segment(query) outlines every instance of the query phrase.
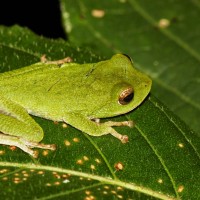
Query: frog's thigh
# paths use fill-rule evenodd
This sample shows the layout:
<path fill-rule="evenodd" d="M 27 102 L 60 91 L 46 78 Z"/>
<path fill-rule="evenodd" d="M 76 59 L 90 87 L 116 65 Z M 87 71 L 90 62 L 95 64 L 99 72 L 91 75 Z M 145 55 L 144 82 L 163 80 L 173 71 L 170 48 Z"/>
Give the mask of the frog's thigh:
<path fill-rule="evenodd" d="M 22 138 L 25 140 L 35 142 L 40 142 L 43 138 L 43 131 L 41 127 L 35 122 L 30 124 L 25 123 L 13 117 L 2 114 L 0 114 L 0 132 L 4 133 L 4 134 Z M 30 121 L 32 121 L 31 119 Z"/>
<path fill-rule="evenodd" d="M 0 97 L 0 132 L 9 135 L 20 137 L 26 140 L 36 142 L 40 142 L 43 138 L 43 131 L 42 129 L 27 112 L 24 108 L 13 102 L 2 97 Z"/>

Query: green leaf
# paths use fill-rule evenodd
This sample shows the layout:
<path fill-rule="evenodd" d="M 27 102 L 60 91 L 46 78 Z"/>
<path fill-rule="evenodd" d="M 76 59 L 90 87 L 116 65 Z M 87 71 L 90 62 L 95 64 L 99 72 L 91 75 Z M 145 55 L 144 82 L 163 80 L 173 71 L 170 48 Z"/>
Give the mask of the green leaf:
<path fill-rule="evenodd" d="M 194 133 L 177 117 L 170 111 L 151 94 L 144 102 L 144 103 L 132 112 L 112 119 L 117 121 L 128 120 L 133 120 L 135 123 L 135 127 L 131 129 L 127 127 L 118 127 L 116 128 L 120 133 L 129 135 L 129 143 L 125 144 L 120 143 L 117 139 L 110 135 L 99 137 L 92 137 L 75 129 L 69 125 L 65 128 L 62 123 L 57 124 L 50 121 L 35 117 L 34 118 L 44 129 L 45 135 L 42 142 L 46 144 L 51 143 L 55 143 L 57 147 L 56 151 L 36 150 L 40 153 L 38 159 L 34 159 L 19 149 L 1 145 L 0 150 L 0 190 L 2 199 L 110 199 L 164 199 L 168 200 L 175 199 L 200 199 L 200 193 L 199 183 L 200 173 L 200 152 L 199 137 Z M 19 68 L 38 61 L 44 53 L 48 59 L 58 59 L 68 56 L 81 63 L 102 60 L 89 51 L 72 46 L 62 40 L 51 40 L 37 36 L 26 29 L 15 26 L 10 28 L 0 27 L 0 71 L 2 72 Z"/>
<path fill-rule="evenodd" d="M 61 0 L 61 4 L 64 28 L 68 35 L 70 41 L 79 45 L 89 46 L 100 54 L 109 56 L 117 52 L 122 52 L 127 54 L 133 58 L 136 66 L 152 77 L 153 81 L 153 85 L 152 92 L 172 110 L 177 114 L 193 129 L 200 134 L 200 127 L 199 123 L 200 115 L 200 70 L 199 66 L 200 62 L 200 29 L 197 24 L 197 20 L 200 16 L 199 8 L 200 4 L 198 0 L 189 1 L 177 0 L 167 0 L 163 1 L 157 0 L 152 1 L 140 0 L 127 0 L 95 1 Z"/>

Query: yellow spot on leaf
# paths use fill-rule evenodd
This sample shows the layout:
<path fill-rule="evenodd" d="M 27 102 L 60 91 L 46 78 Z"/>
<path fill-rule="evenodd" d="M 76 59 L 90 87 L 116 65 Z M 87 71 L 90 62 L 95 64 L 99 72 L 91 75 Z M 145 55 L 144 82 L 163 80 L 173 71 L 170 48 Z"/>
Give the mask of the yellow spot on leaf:
<path fill-rule="evenodd" d="M 90 195 L 91 193 L 91 191 L 87 190 L 85 192 L 86 195 Z"/>
<path fill-rule="evenodd" d="M 118 193 L 114 190 L 112 190 L 111 192 L 112 194 L 116 194 Z"/>
<path fill-rule="evenodd" d="M 13 175 L 18 176 L 19 176 L 19 173 L 16 173 Z"/>
<path fill-rule="evenodd" d="M 61 183 L 57 181 L 53 184 L 56 185 L 57 185 L 57 186 L 61 184 Z"/>
<path fill-rule="evenodd" d="M 8 171 L 8 169 L 1 169 L 0 172 L 0 174 L 7 173 Z"/>
<path fill-rule="evenodd" d="M 123 196 L 122 195 L 118 195 L 116 196 L 120 199 L 123 199 Z"/>
<path fill-rule="evenodd" d="M 110 190 L 109 186 L 104 186 L 104 189 L 108 190 L 109 188 Z"/>
<path fill-rule="evenodd" d="M 79 138 L 73 138 L 74 143 L 75 142 L 79 142 L 80 141 Z"/>
<path fill-rule="evenodd" d="M 122 170 L 123 170 L 124 167 L 122 163 L 120 162 L 119 162 L 114 165 L 114 166 L 117 171 Z"/>
<path fill-rule="evenodd" d="M 7 181 L 8 179 L 8 177 L 3 177 L 2 179 L 3 181 Z"/>
<path fill-rule="evenodd" d="M 53 175 L 56 177 L 54 178 L 61 179 L 61 176 L 58 174 Z"/>
<path fill-rule="evenodd" d="M 15 177 L 14 180 L 15 181 L 19 181 L 22 180 L 18 177 Z"/>
<path fill-rule="evenodd" d="M 62 174 L 62 178 L 66 178 L 70 177 L 70 174 Z"/>
<path fill-rule="evenodd" d="M 66 146 L 70 146 L 72 144 L 67 140 L 65 140 L 64 143 Z"/>
<path fill-rule="evenodd" d="M 170 21 L 167 19 L 163 18 L 161 19 L 160 19 L 158 23 L 158 27 L 163 29 L 168 27 L 170 25 Z"/>
<path fill-rule="evenodd" d="M 159 184 L 163 183 L 163 180 L 162 179 L 158 179 L 158 183 L 161 183 Z"/>
<path fill-rule="evenodd" d="M 65 123 L 63 123 L 62 126 L 63 128 L 67 128 L 68 125 Z"/>
<path fill-rule="evenodd" d="M 44 173 L 44 171 L 38 171 L 37 174 L 43 175 Z"/>
<path fill-rule="evenodd" d="M 49 153 L 49 151 L 47 150 L 43 150 L 42 154 L 43 156 L 47 156 Z"/>
<path fill-rule="evenodd" d="M 180 148 L 184 148 L 184 144 L 183 143 L 179 143 L 178 145 Z"/>
<path fill-rule="evenodd" d="M 4 149 L 3 151 L 2 149 L 0 152 L 0 155 L 4 155 L 5 153 Z"/>
<path fill-rule="evenodd" d="M 118 190 L 122 191 L 124 189 L 122 187 L 118 186 L 117 189 Z"/>
<path fill-rule="evenodd" d="M 182 185 L 178 187 L 178 192 L 180 193 L 184 190 L 184 186 Z"/>
<path fill-rule="evenodd" d="M 25 177 L 29 177 L 29 174 L 27 173 L 25 174 L 24 172 L 23 176 Z"/>
<path fill-rule="evenodd" d="M 97 168 L 93 165 L 92 165 L 89 167 L 93 170 L 95 170 Z"/>
<path fill-rule="evenodd" d="M 14 180 L 14 181 L 15 184 L 19 184 L 21 182 L 18 180 Z"/>
<path fill-rule="evenodd" d="M 98 164 L 101 163 L 101 162 L 97 157 L 95 160 Z"/>
<path fill-rule="evenodd" d="M 96 18 L 100 18 L 104 17 L 105 13 L 105 11 L 100 9 L 94 9 L 93 11 L 92 9 L 91 15 Z"/>
<path fill-rule="evenodd" d="M 82 158 L 86 161 L 88 161 L 90 159 L 86 156 L 85 156 Z"/>
<path fill-rule="evenodd" d="M 79 159 L 79 161 L 78 159 L 76 163 L 80 165 L 84 164 L 83 163 L 83 160 Z"/>

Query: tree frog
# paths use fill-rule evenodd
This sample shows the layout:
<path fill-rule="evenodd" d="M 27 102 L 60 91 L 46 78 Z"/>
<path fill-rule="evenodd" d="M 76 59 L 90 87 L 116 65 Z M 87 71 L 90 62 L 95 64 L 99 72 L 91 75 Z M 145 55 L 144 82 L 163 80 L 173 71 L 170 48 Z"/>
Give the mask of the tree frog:
<path fill-rule="evenodd" d="M 132 122 L 128 121 L 120 122 L 108 121 L 104 123 L 100 123 L 100 118 L 106 118 L 124 114 L 134 109 L 143 101 L 150 91 L 152 83 L 151 79 L 146 75 L 135 69 L 132 60 L 127 56 L 123 54 L 115 54 L 111 59 L 95 63 L 81 64 L 70 62 L 41 62 L 12 71 L 0 73 L 0 144 L 16 146 L 20 148 L 32 156 L 37 157 L 36 152 L 31 149 L 35 147 L 54 150 L 56 145 L 50 144 L 43 144 L 39 143 L 43 138 L 44 133 L 41 127 L 34 120 L 30 115 L 38 116 L 50 120 L 64 122 L 92 136 L 100 136 L 110 134 L 117 138 L 123 143 L 128 142 L 128 136 L 122 135 L 115 130 L 112 126 L 132 126 Z"/>

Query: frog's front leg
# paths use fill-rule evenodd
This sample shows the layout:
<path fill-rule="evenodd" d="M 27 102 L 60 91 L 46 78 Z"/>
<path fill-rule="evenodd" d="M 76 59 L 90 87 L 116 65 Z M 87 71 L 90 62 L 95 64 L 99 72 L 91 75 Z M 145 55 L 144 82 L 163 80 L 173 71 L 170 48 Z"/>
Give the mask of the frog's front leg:
<path fill-rule="evenodd" d="M 100 136 L 108 134 L 110 134 L 117 138 L 123 143 L 129 142 L 128 141 L 128 136 L 126 135 L 122 135 L 112 128 L 112 126 L 127 126 L 132 127 L 134 122 L 130 121 L 117 122 L 109 121 L 104 123 L 100 123 L 100 121 L 96 119 L 95 120 L 91 120 L 88 118 L 80 114 L 76 113 L 68 113 L 67 113 L 65 118 L 64 116 L 64 121 L 69 124 L 82 131 L 92 136 Z"/>
<path fill-rule="evenodd" d="M 42 63 L 53 64 L 60 65 L 65 63 L 69 63 L 73 61 L 71 57 L 66 57 L 62 59 L 58 60 L 50 61 L 47 59 L 45 54 L 43 55 L 42 56 L 40 59 Z"/>
<path fill-rule="evenodd" d="M 24 108 L 17 104 L 1 96 L 0 97 L 0 133 L 1 131 L 0 138 L 0 144 L 4 144 L 18 147 L 29 154 L 34 157 L 37 157 L 37 153 L 34 152 L 31 148 L 35 147 L 54 150 L 55 149 L 55 145 L 46 145 L 38 143 L 39 142 L 43 139 L 43 131 L 41 127 L 33 120 Z"/>

